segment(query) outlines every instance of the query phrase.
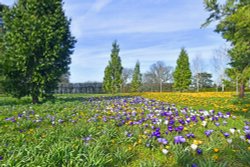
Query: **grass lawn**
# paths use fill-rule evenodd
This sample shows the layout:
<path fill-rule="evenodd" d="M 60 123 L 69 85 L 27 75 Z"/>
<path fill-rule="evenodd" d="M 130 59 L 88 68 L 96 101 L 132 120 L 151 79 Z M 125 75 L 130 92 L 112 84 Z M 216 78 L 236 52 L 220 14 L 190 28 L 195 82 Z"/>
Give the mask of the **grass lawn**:
<path fill-rule="evenodd" d="M 127 94 L 114 97 L 109 95 L 57 95 L 55 100 L 35 105 L 31 104 L 30 97 L 19 100 L 4 96 L 0 96 L 0 166 L 82 166 L 86 167 L 103 166 L 153 167 L 178 166 L 199 166 L 209 167 L 230 166 L 245 167 L 250 166 L 250 121 L 249 117 L 250 109 L 250 94 L 243 100 L 236 99 L 232 93 L 143 93 L 139 94 Z"/>

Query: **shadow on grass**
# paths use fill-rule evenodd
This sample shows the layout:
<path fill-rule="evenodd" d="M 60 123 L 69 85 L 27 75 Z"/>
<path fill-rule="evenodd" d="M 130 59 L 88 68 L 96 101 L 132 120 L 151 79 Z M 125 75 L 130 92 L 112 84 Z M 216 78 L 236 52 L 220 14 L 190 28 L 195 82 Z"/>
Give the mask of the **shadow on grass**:
<path fill-rule="evenodd" d="M 82 102 L 87 101 L 91 102 L 92 101 L 111 100 L 123 98 L 128 98 L 133 96 L 122 96 L 118 94 L 118 95 L 101 94 L 88 94 L 84 95 L 85 94 L 81 95 L 77 95 L 69 96 L 71 95 L 66 96 L 60 95 L 55 97 L 54 102 L 71 102 L 80 101 Z"/>
<path fill-rule="evenodd" d="M 32 102 L 31 98 L 27 97 L 26 97 L 19 99 L 4 95 L 0 95 L 0 106 L 6 106 L 11 105 L 9 106 L 22 105 L 27 105 L 32 103 Z"/>
<path fill-rule="evenodd" d="M 78 101 L 81 102 L 88 101 L 92 101 L 109 100 L 118 99 L 122 97 L 132 97 L 130 96 L 126 96 L 119 94 L 114 95 L 108 94 L 58 94 L 46 99 L 40 99 L 40 102 L 37 104 L 52 103 L 63 103 L 74 102 Z M 32 105 L 32 101 L 31 97 L 24 97 L 20 99 L 15 98 L 5 95 L 0 95 L 0 106 L 7 106 L 26 105 Z"/>

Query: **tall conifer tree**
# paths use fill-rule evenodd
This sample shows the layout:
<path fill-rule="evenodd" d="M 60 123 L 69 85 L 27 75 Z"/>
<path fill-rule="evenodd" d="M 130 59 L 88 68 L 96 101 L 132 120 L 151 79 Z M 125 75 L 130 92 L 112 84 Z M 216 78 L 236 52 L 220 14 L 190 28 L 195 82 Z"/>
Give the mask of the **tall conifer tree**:
<path fill-rule="evenodd" d="M 131 91 L 134 92 L 139 92 L 140 90 L 140 88 L 142 84 L 142 74 L 140 72 L 140 64 L 138 60 L 135 66 L 133 75 L 131 85 Z"/>
<path fill-rule="evenodd" d="M 174 88 L 177 90 L 182 92 L 183 91 L 189 88 L 190 83 L 191 85 L 191 80 L 192 74 L 190 68 L 188 55 L 185 49 L 183 48 L 182 48 L 178 59 L 177 61 L 177 65 L 174 72 L 173 77 L 174 75 Z"/>
<path fill-rule="evenodd" d="M 109 63 L 105 69 L 104 79 L 103 83 L 103 87 L 104 91 L 108 93 L 112 93 L 112 94 L 120 92 L 121 87 L 122 83 L 122 69 L 121 59 L 119 56 L 119 50 L 120 52 L 119 46 L 116 41 L 112 44 L 111 57 L 111 61 L 110 59 Z"/>

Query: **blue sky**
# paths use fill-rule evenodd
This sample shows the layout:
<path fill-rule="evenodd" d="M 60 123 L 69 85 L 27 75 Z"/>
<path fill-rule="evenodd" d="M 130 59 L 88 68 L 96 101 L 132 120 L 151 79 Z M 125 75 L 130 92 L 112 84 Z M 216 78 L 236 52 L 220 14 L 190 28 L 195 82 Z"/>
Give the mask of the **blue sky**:
<path fill-rule="evenodd" d="M 215 54 L 215 50 L 223 46 L 225 42 L 219 34 L 213 32 L 214 25 L 201 29 L 200 26 L 209 15 L 204 9 L 203 0 L 65 0 L 64 8 L 67 16 L 72 19 L 71 29 L 78 42 L 75 47 L 75 51 L 72 57 L 72 63 L 70 66 L 71 78 L 71 82 L 102 81 L 105 68 L 110 58 L 111 46 L 113 41 L 117 40 L 120 47 L 120 55 L 123 67 L 128 68 L 133 68 L 138 59 L 141 64 L 141 71 L 145 72 L 149 69 L 150 65 L 160 60 L 171 66 L 175 66 L 181 47 L 185 47 L 188 53 L 191 63 L 193 58 L 198 55 L 203 59 L 204 65 L 204 69 L 208 71 L 213 72 L 210 59 Z M 14 0 L 0 0 L 0 2 L 9 5 L 13 4 Z"/>

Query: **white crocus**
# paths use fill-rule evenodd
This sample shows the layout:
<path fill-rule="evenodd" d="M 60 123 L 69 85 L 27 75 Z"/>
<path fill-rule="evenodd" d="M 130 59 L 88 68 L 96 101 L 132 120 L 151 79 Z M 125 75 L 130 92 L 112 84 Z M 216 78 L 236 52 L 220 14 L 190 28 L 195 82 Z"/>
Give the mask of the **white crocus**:
<path fill-rule="evenodd" d="M 207 121 L 202 121 L 201 125 L 205 127 L 207 125 Z"/>
<path fill-rule="evenodd" d="M 232 143 L 232 139 L 228 138 L 230 139 L 227 139 L 227 141 L 230 145 Z"/>
<path fill-rule="evenodd" d="M 240 138 L 243 140 L 245 140 L 245 136 L 241 135 Z"/>
<path fill-rule="evenodd" d="M 231 128 L 230 131 L 233 135 L 235 131 L 235 129 Z"/>
<path fill-rule="evenodd" d="M 191 144 L 191 148 L 194 150 L 196 150 L 198 147 L 199 146 L 195 144 Z"/>
<path fill-rule="evenodd" d="M 162 149 L 163 154 L 165 154 L 166 155 L 169 151 L 166 149 Z"/>

